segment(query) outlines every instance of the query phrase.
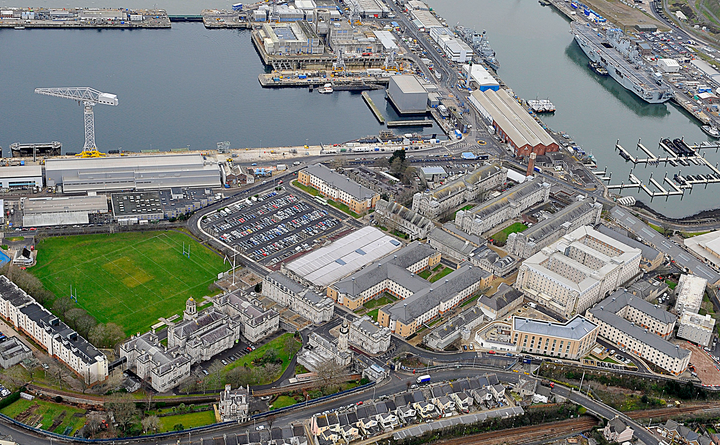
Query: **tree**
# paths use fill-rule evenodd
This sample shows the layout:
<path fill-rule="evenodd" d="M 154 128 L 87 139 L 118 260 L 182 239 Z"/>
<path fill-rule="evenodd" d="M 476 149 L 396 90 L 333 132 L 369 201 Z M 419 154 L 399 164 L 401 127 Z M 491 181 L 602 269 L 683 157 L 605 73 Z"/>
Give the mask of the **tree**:
<path fill-rule="evenodd" d="M 106 399 L 105 406 L 108 411 L 112 411 L 116 422 L 119 425 L 124 433 L 132 423 L 134 419 L 139 413 L 135 403 L 135 399 L 130 394 L 124 393 L 114 393 Z"/>
<path fill-rule="evenodd" d="M 85 314 L 85 315 L 79 318 L 76 322 L 76 329 L 79 334 L 86 338 L 87 338 L 89 332 L 93 327 L 97 325 L 97 320 L 93 316 L 89 314 Z"/>
<path fill-rule="evenodd" d="M 389 162 L 388 158 L 384 157 L 380 157 L 382 158 L 376 158 L 375 162 L 374 163 L 375 166 L 381 168 L 388 168 L 389 166 Z"/>
<path fill-rule="evenodd" d="M 262 291 L 262 282 L 258 282 L 255 286 L 254 291 L 258 294 L 260 294 Z"/>
<path fill-rule="evenodd" d="M 84 309 L 77 307 L 72 307 L 64 313 L 64 321 L 73 329 L 77 330 L 77 320 L 88 313 Z"/>
<path fill-rule="evenodd" d="M 394 175 L 398 175 L 402 173 L 405 167 L 404 166 L 404 161 L 399 158 L 395 158 L 390 164 L 390 172 Z"/>
<path fill-rule="evenodd" d="M 88 340 L 97 347 L 102 348 L 113 348 L 121 341 L 125 338 L 124 330 L 118 325 L 114 323 L 108 323 L 106 324 L 99 324 L 90 329 L 88 335 Z"/>
<path fill-rule="evenodd" d="M 395 150 L 389 160 L 389 165 L 390 163 L 391 165 L 394 160 L 399 158 L 402 162 L 406 160 L 406 154 L 405 150 Z"/>
<path fill-rule="evenodd" d="M 344 381 L 346 375 L 344 367 L 339 366 L 333 359 L 329 359 L 320 363 L 316 368 L 316 372 L 318 376 L 317 384 L 319 389 L 326 395 L 335 392 L 339 384 Z"/>
<path fill-rule="evenodd" d="M 53 311 L 61 318 L 65 319 L 65 315 L 68 311 L 74 307 L 73 301 L 68 297 L 58 297 L 53 304 Z"/>
<path fill-rule="evenodd" d="M 346 163 L 346 161 L 345 157 L 341 155 L 338 155 L 333 158 L 332 165 L 333 169 L 338 170 L 340 170 L 345 167 Z"/>
<path fill-rule="evenodd" d="M 300 344 L 294 336 L 286 336 L 284 340 L 283 348 L 288 357 L 293 357 L 298 351 L 300 347 Z"/>
<path fill-rule="evenodd" d="M 152 415 L 142 419 L 141 424 L 143 428 L 143 432 L 147 433 L 156 432 L 160 424 L 158 416 Z"/>

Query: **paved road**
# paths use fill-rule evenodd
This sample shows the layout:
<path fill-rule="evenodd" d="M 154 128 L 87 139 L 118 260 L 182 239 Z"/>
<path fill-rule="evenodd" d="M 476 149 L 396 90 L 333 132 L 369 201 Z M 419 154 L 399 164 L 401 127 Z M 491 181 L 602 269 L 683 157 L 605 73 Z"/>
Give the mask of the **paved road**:
<path fill-rule="evenodd" d="M 720 282 L 720 274 L 699 260 L 672 240 L 668 239 L 644 223 L 634 216 L 628 211 L 619 207 L 614 207 L 610 212 L 612 217 L 622 226 L 629 230 L 646 242 L 670 257 L 678 264 L 682 267 L 687 269 L 695 275 L 707 279 L 709 284 L 713 285 Z"/>

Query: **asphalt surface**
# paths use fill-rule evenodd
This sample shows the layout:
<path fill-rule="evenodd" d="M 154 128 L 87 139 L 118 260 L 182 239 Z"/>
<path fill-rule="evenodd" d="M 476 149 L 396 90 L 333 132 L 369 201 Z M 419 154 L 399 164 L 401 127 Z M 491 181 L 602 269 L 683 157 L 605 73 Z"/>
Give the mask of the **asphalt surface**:
<path fill-rule="evenodd" d="M 687 269 L 695 275 L 706 279 L 712 285 L 720 281 L 720 275 L 708 265 L 700 261 L 692 254 L 644 223 L 634 216 L 628 211 L 619 207 L 613 207 L 610 212 L 612 217 L 622 226 L 631 231 L 645 242 L 651 245 L 674 260 L 676 264 Z"/>

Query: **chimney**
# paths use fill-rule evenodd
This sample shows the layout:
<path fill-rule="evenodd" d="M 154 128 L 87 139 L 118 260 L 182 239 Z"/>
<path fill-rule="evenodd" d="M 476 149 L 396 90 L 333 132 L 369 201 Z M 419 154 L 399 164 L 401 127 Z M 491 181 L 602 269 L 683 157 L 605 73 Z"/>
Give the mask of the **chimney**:
<path fill-rule="evenodd" d="M 526 175 L 526 176 L 530 176 L 534 174 L 534 165 L 536 157 L 536 153 L 532 152 L 534 153 L 530 153 L 527 170 Z"/>

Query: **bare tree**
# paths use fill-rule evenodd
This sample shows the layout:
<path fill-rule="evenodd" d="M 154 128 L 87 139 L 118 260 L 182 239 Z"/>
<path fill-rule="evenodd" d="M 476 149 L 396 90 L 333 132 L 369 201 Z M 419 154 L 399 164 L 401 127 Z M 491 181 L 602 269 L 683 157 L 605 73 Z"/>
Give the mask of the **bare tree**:
<path fill-rule="evenodd" d="M 153 403 L 153 396 L 152 392 L 147 391 L 145 396 L 146 410 L 146 411 L 150 411 L 152 409 Z"/>
<path fill-rule="evenodd" d="M 149 433 L 156 432 L 160 424 L 158 416 L 152 415 L 142 419 L 141 424 L 145 433 Z"/>
<path fill-rule="evenodd" d="M 105 406 L 108 411 L 112 411 L 116 422 L 124 432 L 127 428 L 132 423 L 134 419 L 138 414 L 138 410 L 135 403 L 135 399 L 129 394 L 116 393 L 106 398 Z"/>
<path fill-rule="evenodd" d="M 58 297 L 53 304 L 53 311 L 61 318 L 65 319 L 65 315 L 68 311 L 74 307 L 73 301 L 68 297 Z"/>
<path fill-rule="evenodd" d="M 316 367 L 316 372 L 318 376 L 317 385 L 320 390 L 325 394 L 329 394 L 335 391 L 339 385 L 339 384 L 343 382 L 346 376 L 345 368 L 340 366 L 333 360 L 329 359 L 322 362 Z"/>

